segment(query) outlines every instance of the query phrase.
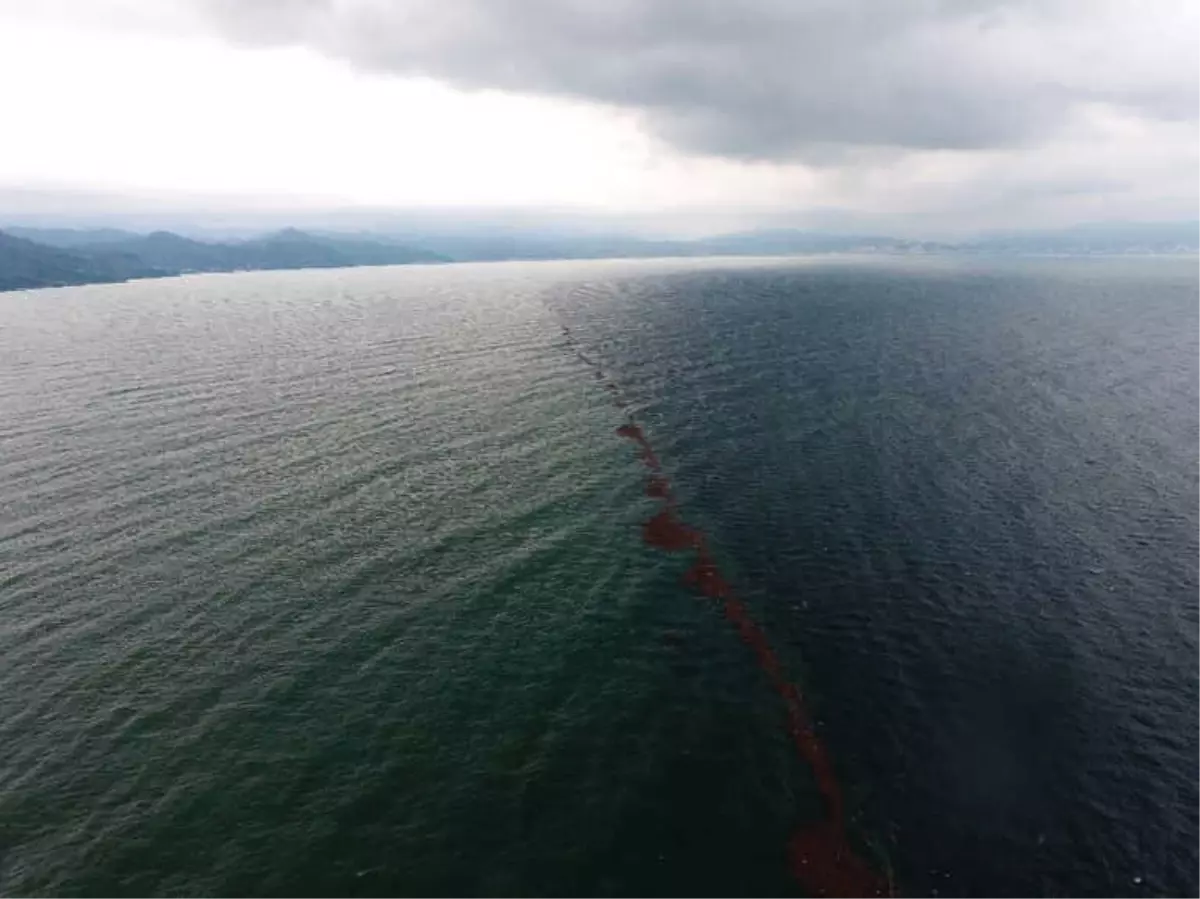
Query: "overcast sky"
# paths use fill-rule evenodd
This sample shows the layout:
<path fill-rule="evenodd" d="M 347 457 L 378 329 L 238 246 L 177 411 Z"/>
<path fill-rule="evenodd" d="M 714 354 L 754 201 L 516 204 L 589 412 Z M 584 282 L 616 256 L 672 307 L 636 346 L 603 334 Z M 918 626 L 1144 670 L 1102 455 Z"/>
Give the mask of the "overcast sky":
<path fill-rule="evenodd" d="M 163 202 L 321 207 L 549 207 L 610 213 L 661 213 L 703 221 L 788 214 L 800 222 L 848 222 L 930 234 L 1087 221 L 1196 218 L 1197 203 L 1200 6 L 1195 0 L 0 0 L 0 69 L 5 136 L 0 141 L 0 217 L 18 210 L 21 197 L 64 191 Z"/>

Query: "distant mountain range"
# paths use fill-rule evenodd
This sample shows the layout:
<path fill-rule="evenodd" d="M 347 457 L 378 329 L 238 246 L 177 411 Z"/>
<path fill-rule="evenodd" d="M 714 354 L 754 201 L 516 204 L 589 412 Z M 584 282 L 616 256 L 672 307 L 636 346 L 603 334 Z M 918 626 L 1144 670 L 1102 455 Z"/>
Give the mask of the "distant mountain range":
<path fill-rule="evenodd" d="M 201 241 L 164 230 L 143 234 L 113 228 L 89 229 L 11 227 L 0 232 L 0 290 L 104 282 L 202 272 L 528 259 L 639 258 L 660 256 L 791 255 L 822 253 L 958 253 L 1047 254 L 1196 253 L 1200 247 L 1200 222 L 1177 223 L 1097 224 L 1052 231 L 993 234 L 967 242 L 949 243 L 878 236 L 842 235 L 787 229 L 766 230 L 689 240 L 654 240 L 622 235 L 557 235 L 517 230 L 486 229 L 450 231 L 442 233 L 364 234 L 312 233 L 289 228 L 260 237 L 238 241 Z"/>
<path fill-rule="evenodd" d="M 167 274 L 149 268 L 137 258 L 118 252 L 106 253 L 95 257 L 35 242 L 0 231 L 0 290 L 105 282 L 123 281 L 135 277 Z"/>
<path fill-rule="evenodd" d="M 0 232 L 0 290 L 115 281 L 201 272 L 383 265 L 449 261 L 448 257 L 383 241 L 317 236 L 290 228 L 251 240 L 236 242 L 202 242 L 163 230 L 144 235 L 112 229 L 88 230 L 15 228 Z"/>

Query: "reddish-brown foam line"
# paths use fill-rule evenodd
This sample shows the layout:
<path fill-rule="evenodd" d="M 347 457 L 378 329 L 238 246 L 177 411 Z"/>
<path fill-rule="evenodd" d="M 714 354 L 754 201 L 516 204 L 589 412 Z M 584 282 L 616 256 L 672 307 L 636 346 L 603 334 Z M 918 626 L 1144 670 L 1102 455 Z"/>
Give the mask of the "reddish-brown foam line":
<path fill-rule="evenodd" d="M 658 474 L 653 474 L 648 478 L 645 490 L 646 495 L 652 498 L 662 499 L 669 502 L 673 500 L 670 493 L 669 483 L 667 479 Z"/>
<path fill-rule="evenodd" d="M 685 551 L 695 548 L 699 536 L 695 531 L 680 521 L 672 509 L 666 507 L 643 524 L 643 538 L 647 544 L 666 551 Z"/>
<path fill-rule="evenodd" d="M 617 435 L 633 440 L 638 446 L 644 463 L 657 474 L 661 469 L 661 465 L 654 451 L 639 425 L 631 419 L 617 429 Z"/>
<path fill-rule="evenodd" d="M 664 507 L 643 525 L 643 538 L 649 545 L 671 552 L 694 550 L 697 556 L 682 578 L 704 596 L 722 601 L 723 615 L 735 626 L 786 708 L 789 734 L 800 758 L 809 765 L 824 805 L 824 818 L 796 829 L 787 846 L 790 871 L 805 891 L 815 896 L 893 896 L 892 886 L 855 853 L 846 838 L 844 804 L 841 790 L 825 748 L 815 733 L 800 690 L 784 676 L 784 669 L 761 627 L 756 623 L 719 570 L 702 533 L 680 520 L 669 481 L 662 473 L 658 459 L 641 426 L 631 419 L 616 429 L 618 435 L 634 442 L 652 471 L 645 489 L 647 496 L 664 501 Z"/>
<path fill-rule="evenodd" d="M 813 727 L 800 690 L 785 677 L 784 670 L 766 635 L 719 571 L 703 533 L 680 520 L 669 481 L 662 473 L 661 464 L 641 426 L 631 417 L 616 430 L 617 434 L 636 443 L 643 461 L 651 471 L 645 489 L 646 495 L 664 502 L 663 508 L 643 524 L 643 540 L 650 545 L 668 552 L 696 551 L 695 560 L 683 575 L 683 581 L 705 596 L 722 602 L 723 615 L 736 627 L 743 642 L 751 649 L 758 664 L 785 705 L 788 731 L 799 757 L 809 765 L 824 806 L 824 817 L 794 831 L 786 847 L 791 873 L 806 892 L 818 896 L 893 896 L 892 886 L 855 853 L 846 838 L 844 800 L 830 760 Z M 628 406 L 619 387 L 606 377 L 599 364 L 582 353 L 568 327 L 562 326 L 563 335 L 577 357 L 594 370 L 595 377 L 604 383 L 618 407 Z"/>

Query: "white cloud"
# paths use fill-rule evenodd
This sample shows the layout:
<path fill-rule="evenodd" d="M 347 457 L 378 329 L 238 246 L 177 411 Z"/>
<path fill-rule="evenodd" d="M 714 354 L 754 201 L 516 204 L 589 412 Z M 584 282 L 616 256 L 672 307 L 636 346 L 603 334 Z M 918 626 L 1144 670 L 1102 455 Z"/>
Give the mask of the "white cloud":
<path fill-rule="evenodd" d="M 778 58 L 766 61 L 765 78 L 726 85 L 701 76 L 673 38 L 662 43 L 672 3 L 573 4 L 588 13 L 580 21 L 615 47 L 628 43 L 637 57 L 600 64 L 594 48 L 564 62 L 563 17 L 529 28 L 559 41 L 546 59 L 526 61 L 546 84 L 507 76 L 486 59 L 461 64 L 463 28 L 440 14 L 426 20 L 427 43 L 403 37 L 420 65 L 399 53 L 390 12 L 373 43 L 362 35 L 362 0 L 293 0 L 285 17 L 280 4 L 246 1 L 222 21 L 248 43 L 235 46 L 206 28 L 202 8 L 186 0 L 41 0 L 0 0 L 0 71 L 8 135 L 0 152 L 0 187 L 66 186 L 98 190 L 266 198 L 301 205 L 572 207 L 611 211 L 666 210 L 703 217 L 786 215 L 799 224 L 840 219 L 912 234 L 1111 218 L 1142 219 L 1196 217 L 1198 160 L 1194 102 L 1194 33 L 1195 8 L 1160 4 L 1141 17 L 1117 0 L 1090 4 L 975 1 L 947 16 L 934 0 L 905 5 L 906 14 L 856 20 L 878 6 L 800 2 L 793 8 L 831 23 L 830 45 L 854 37 L 866 53 L 905 20 L 907 56 L 890 59 L 896 90 L 882 93 L 876 70 L 854 80 L 852 58 L 829 76 L 841 100 L 783 90 Z M 794 9 L 766 2 L 746 5 L 760 20 L 715 22 L 724 6 L 706 5 L 688 45 L 715 42 L 714 66 L 731 60 L 760 48 L 762 24 Z M 657 54 L 658 81 L 640 93 L 624 79 Z M 801 133 L 788 117 L 823 102 L 820 129 Z M 535 52 L 517 24 L 490 38 Z M 973 121 L 959 126 L 944 117 L 960 102 Z M 567 81 L 555 85 L 551 63 L 566 65 Z M 996 111 L 987 103 L 1022 102 L 1021 108 Z M 912 42 L 932 42 L 924 54 L 910 54 Z M 939 45 L 948 35 L 967 36 L 959 45 Z M 970 66 L 943 69 L 970 52 Z M 417 1 L 388 8 L 432 9 Z M 475 7 L 445 0 L 445 10 Z M 313 22 L 330 26 L 317 39 Z M 506 11 L 529 6 L 504 0 Z"/>
<path fill-rule="evenodd" d="M 752 203 L 772 203 L 780 186 L 768 167 L 678 158 L 640 131 L 631 115 L 590 105 L 486 91 L 461 91 L 427 79 L 366 75 L 300 48 L 233 49 L 213 41 L 133 31 L 82 30 L 48 22 L 10 22 L 0 33 L 0 82 L 16 86 L 4 105 L 13 138 L 0 157 L 0 182 L 10 184 L 65 184 L 110 189 L 301 195 L 317 200 L 388 205 L 586 205 L 621 209 L 670 204 L 685 196 L 689 204 L 720 203 L 732 188 Z"/>
<path fill-rule="evenodd" d="M 433 76 L 464 87 L 489 87 L 610 104 L 638 111 L 649 129 L 683 151 L 756 159 L 827 159 L 845 148 L 984 149 L 1033 143 L 1051 136 L 1080 103 L 1102 102 L 1150 117 L 1196 116 L 1198 7 L 1190 0 L 887 0 L 741 0 L 737 3 L 685 0 L 182 0 L 236 42 L 306 46 L 365 70 Z"/>

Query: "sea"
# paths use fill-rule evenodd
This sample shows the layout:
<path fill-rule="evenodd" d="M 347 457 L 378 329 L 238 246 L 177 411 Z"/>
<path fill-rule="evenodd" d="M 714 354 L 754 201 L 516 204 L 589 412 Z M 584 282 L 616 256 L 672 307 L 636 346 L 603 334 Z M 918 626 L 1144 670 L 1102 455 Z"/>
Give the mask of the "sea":
<path fill-rule="evenodd" d="M 842 257 L 524 262 L 220 274 L 0 294 L 0 895 L 623 895 L 1196 896 L 1198 877 L 1198 282 L 1196 258 Z"/>

